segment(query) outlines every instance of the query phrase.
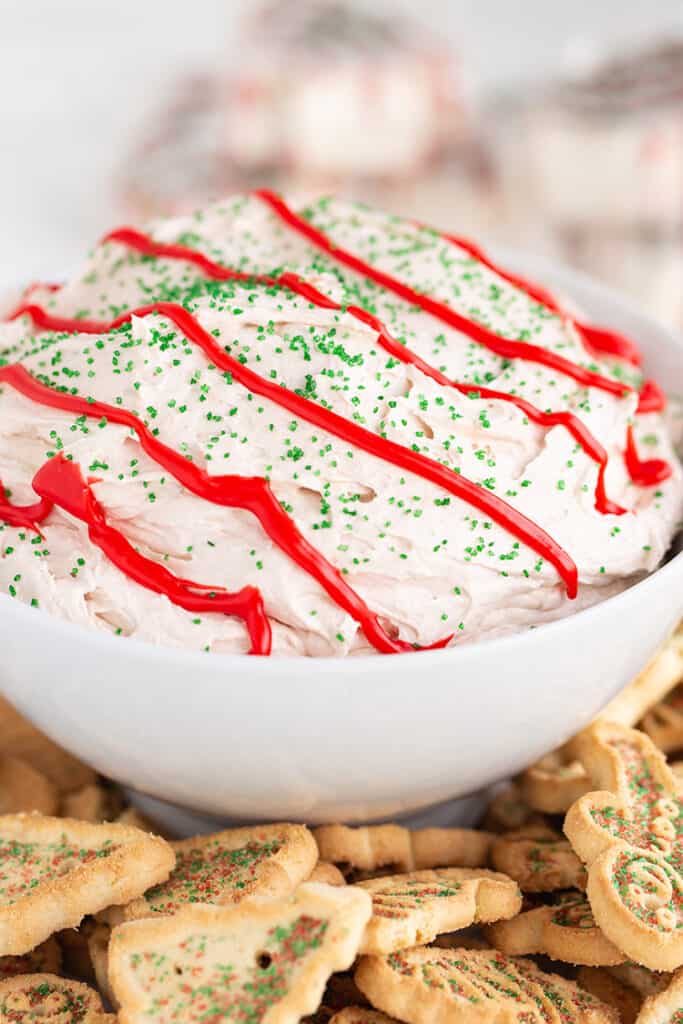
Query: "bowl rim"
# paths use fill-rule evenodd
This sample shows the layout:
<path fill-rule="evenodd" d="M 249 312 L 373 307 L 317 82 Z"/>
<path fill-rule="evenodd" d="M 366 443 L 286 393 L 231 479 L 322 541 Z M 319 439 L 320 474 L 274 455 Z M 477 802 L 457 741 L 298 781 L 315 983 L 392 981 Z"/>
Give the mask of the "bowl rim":
<path fill-rule="evenodd" d="M 284 665 L 290 669 L 295 666 L 297 674 L 334 677 L 348 673 L 350 664 L 379 676 L 409 659 L 419 655 L 419 668 L 428 669 L 434 662 L 440 665 L 466 663 L 484 650 L 503 664 L 507 652 L 532 642 L 541 630 L 544 636 L 556 635 L 559 641 L 566 630 L 595 621 L 598 629 L 600 619 L 633 600 L 646 599 L 650 590 L 664 582 L 679 579 L 683 585 L 683 549 L 642 579 L 616 594 L 579 611 L 523 631 L 462 644 L 441 650 L 421 651 L 385 656 L 370 653 L 343 657 L 284 656 L 264 657 L 218 652 L 207 652 L 155 643 L 129 637 L 123 638 L 73 622 L 0 594 L 0 618 L 8 614 L 22 620 L 38 620 L 70 644 L 84 643 L 103 646 L 104 652 L 121 653 L 120 643 L 139 660 L 155 662 L 160 668 L 168 660 L 189 670 L 201 671 L 199 666 L 219 667 L 227 673 L 237 668 L 266 678 L 279 673 Z M 571 293 L 572 287 L 587 288 L 642 323 L 646 324 L 683 353 L 683 335 L 660 323 L 645 310 L 639 308 L 627 295 L 582 271 L 556 260 L 544 260 L 541 254 L 494 245 L 488 247 L 495 258 L 512 269 L 542 274 L 544 266 L 552 277 L 562 277 Z M 683 589 L 679 614 L 683 613 Z"/>

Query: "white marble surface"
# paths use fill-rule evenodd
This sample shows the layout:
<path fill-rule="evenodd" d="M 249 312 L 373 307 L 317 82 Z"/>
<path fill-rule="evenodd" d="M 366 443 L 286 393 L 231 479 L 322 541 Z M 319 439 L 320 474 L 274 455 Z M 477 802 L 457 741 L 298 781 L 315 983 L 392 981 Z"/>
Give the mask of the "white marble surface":
<path fill-rule="evenodd" d="M 132 135 L 179 72 L 229 60 L 232 29 L 246 0 L 106 0 L 0 0 L 0 282 L 69 271 L 77 262 L 80 254 L 117 216 L 113 178 Z M 570 46 L 580 50 L 587 39 L 637 38 L 681 19 L 681 0 L 573 0 L 570 5 L 553 0 L 525 0 L 520 5 L 503 0 L 422 0 L 419 9 L 427 24 L 446 27 L 487 86 L 543 76 Z M 384 0 L 390 6 L 400 5 L 401 0 Z"/>

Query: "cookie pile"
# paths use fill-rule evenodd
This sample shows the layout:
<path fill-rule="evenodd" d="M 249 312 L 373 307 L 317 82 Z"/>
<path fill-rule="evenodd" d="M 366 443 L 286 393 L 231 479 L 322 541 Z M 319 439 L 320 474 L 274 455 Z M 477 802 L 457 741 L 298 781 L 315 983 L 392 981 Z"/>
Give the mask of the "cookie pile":
<path fill-rule="evenodd" d="M 274 824 L 232 829 L 179 842 L 164 838 L 112 787 L 0 703 L 0 1024 L 115 1024 L 219 1024 L 296 1024 L 301 1018 L 319 1024 L 683 1024 L 683 782 L 664 754 L 683 751 L 683 632 L 679 632 L 646 671 L 582 734 L 526 771 L 492 799 L 481 829 L 407 829 L 397 824 L 362 827 Z"/>

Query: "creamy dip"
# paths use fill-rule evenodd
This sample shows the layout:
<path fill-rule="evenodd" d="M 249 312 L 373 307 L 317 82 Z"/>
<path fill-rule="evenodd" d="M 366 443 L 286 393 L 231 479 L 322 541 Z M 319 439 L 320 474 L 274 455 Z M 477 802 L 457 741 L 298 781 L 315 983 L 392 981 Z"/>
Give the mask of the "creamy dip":
<path fill-rule="evenodd" d="M 683 475 L 653 388 L 644 389 L 632 345 L 578 324 L 538 289 L 511 281 L 474 249 L 419 225 L 329 198 L 296 211 L 267 193 L 228 199 L 179 219 L 153 223 L 146 233 L 115 232 L 96 247 L 80 274 L 59 289 L 33 288 L 14 318 L 0 325 L 0 369 L 0 591 L 70 621 L 162 644 L 212 651 L 335 656 L 467 642 L 536 627 L 610 597 L 655 569 L 666 553 L 683 512 Z M 271 639 L 259 648 L 240 611 L 213 610 L 211 602 L 247 587 L 245 600 Z M 260 495 L 260 511 L 245 507 L 245 488 Z"/>

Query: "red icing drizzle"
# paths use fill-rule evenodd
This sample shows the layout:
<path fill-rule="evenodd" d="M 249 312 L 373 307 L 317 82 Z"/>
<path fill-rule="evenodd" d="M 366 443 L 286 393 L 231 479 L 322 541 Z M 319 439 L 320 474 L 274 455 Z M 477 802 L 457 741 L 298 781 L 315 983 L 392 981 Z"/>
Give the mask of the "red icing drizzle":
<path fill-rule="evenodd" d="M 476 506 L 555 565 L 572 597 L 577 593 L 577 569 L 569 556 L 542 529 L 503 501 L 428 458 L 380 437 L 253 373 L 224 352 L 186 309 L 171 303 L 155 303 L 127 313 L 108 323 L 53 316 L 37 305 L 23 304 L 11 316 L 29 315 L 38 327 L 68 332 L 105 333 L 129 321 L 132 316 L 156 312 L 168 317 L 215 363 L 248 388 L 363 449 L 435 483 Z M 282 509 L 265 479 L 233 476 L 211 477 L 156 439 L 134 414 L 113 406 L 60 393 L 37 382 L 23 367 L 17 365 L 0 370 L 0 378 L 36 401 L 129 426 L 137 434 L 143 449 L 186 487 L 210 502 L 251 510 L 273 541 L 313 577 L 361 626 L 371 643 L 383 653 L 412 650 L 412 645 L 390 638 L 375 616 L 332 565 L 306 541 Z M 34 477 L 34 488 L 41 497 L 39 503 L 22 508 L 0 499 L 0 517 L 12 525 L 37 528 L 56 503 L 87 523 L 90 537 L 126 575 L 189 610 L 220 611 L 244 618 L 252 641 L 252 653 L 270 654 L 271 634 L 259 591 L 249 586 L 234 594 L 182 580 L 140 555 L 119 532 L 108 526 L 105 515 L 75 464 L 59 457 L 48 462 Z M 334 258 L 428 312 L 505 358 L 521 358 L 546 365 L 584 384 L 622 396 L 634 390 L 534 345 L 504 339 L 342 249 L 292 211 L 278 196 L 264 189 L 256 193 L 282 219 Z M 543 427 L 564 426 L 599 467 L 595 507 L 603 513 L 620 514 L 626 511 L 608 499 L 605 492 L 606 451 L 579 418 L 568 412 L 547 413 L 515 395 L 452 381 L 395 339 L 377 317 L 354 305 L 345 311 L 377 331 L 379 344 L 402 362 L 414 365 L 439 384 L 482 398 L 510 402 Z M 107 235 L 103 241 L 117 241 L 144 254 L 190 261 L 214 279 L 245 281 L 285 287 L 318 306 L 342 311 L 343 307 L 291 272 L 274 277 L 235 271 L 184 245 L 160 243 L 132 228 L 120 228 Z M 640 364 L 640 354 L 631 341 L 611 331 L 575 323 L 588 347 Z M 549 292 L 497 267 L 475 245 L 452 235 L 443 235 L 505 279 L 562 316 L 566 316 Z M 672 472 L 663 460 L 640 461 L 630 427 L 624 461 L 634 482 L 646 487 L 660 482 Z M 642 389 L 638 411 L 656 411 L 664 407 L 664 395 L 655 383 L 648 381 Z M 210 598 L 192 591 L 210 591 Z M 450 637 L 432 646 L 446 646 Z"/>
<path fill-rule="evenodd" d="M 572 361 L 534 345 L 501 338 L 493 332 L 459 314 L 446 304 L 415 291 L 412 287 L 367 263 L 354 254 L 333 244 L 327 236 L 293 211 L 282 198 L 269 190 L 263 189 L 253 193 L 266 203 L 280 219 L 338 262 L 372 280 L 448 324 L 502 357 L 539 363 L 571 377 L 581 384 L 623 397 L 635 390 L 631 387 L 585 369 Z M 551 420 L 545 420 L 546 414 L 526 403 L 535 422 L 553 425 L 560 423 L 568 428 L 585 450 L 600 466 L 596 500 L 597 510 L 618 513 L 623 510 L 605 499 L 604 476 L 607 458 L 603 448 L 579 420 L 570 424 L 561 413 L 548 414 Z M 608 352 L 638 364 L 642 357 L 633 342 L 609 330 L 576 324 L 586 340 L 596 351 Z M 495 272 L 553 310 L 565 316 L 553 297 L 543 288 L 502 270 L 484 256 L 478 247 L 449 235 L 443 235 L 446 239 L 462 247 Z M 665 407 L 664 394 L 654 381 L 647 381 L 639 398 L 638 413 L 659 411 Z M 631 477 L 637 483 L 656 474 L 659 482 L 671 475 L 671 468 L 664 462 L 657 459 L 657 470 L 648 471 L 626 452 L 626 464 L 630 473 L 632 466 L 638 477 Z M 434 377 L 415 356 L 411 361 Z M 485 397 L 486 389 L 467 387 L 467 392 L 478 391 Z M 460 391 L 466 386 L 453 383 Z"/>
<path fill-rule="evenodd" d="M 587 455 L 595 460 L 599 467 L 595 498 L 595 509 L 604 514 L 623 514 L 626 510 L 606 497 L 604 477 L 608 459 L 605 449 L 577 416 L 569 412 L 546 413 L 522 398 L 503 392 L 452 381 L 406 346 L 395 340 L 380 319 L 360 307 L 350 306 L 345 311 L 377 332 L 377 341 L 385 350 L 405 364 L 413 365 L 442 386 L 454 388 L 464 394 L 477 394 L 484 398 L 504 401 L 516 406 L 533 421 L 546 428 L 564 426 L 581 446 Z M 240 280 L 285 287 L 319 307 L 342 311 L 342 306 L 293 273 L 285 273 L 276 278 L 263 275 L 256 276 L 233 270 L 215 262 L 196 250 L 182 245 L 161 243 L 133 228 L 123 227 L 110 232 L 103 240 L 119 242 L 146 255 L 182 260 L 195 264 L 208 276 L 221 280 Z"/>
<path fill-rule="evenodd" d="M 181 244 L 159 242 L 134 228 L 128 227 L 120 227 L 106 234 L 102 239 L 102 243 L 113 241 L 118 242 L 145 255 L 175 259 L 192 262 L 208 276 L 218 280 L 236 280 L 251 281 L 255 279 L 252 275 L 232 270 L 217 263 L 201 253 Z M 267 279 L 268 283 L 276 283 L 274 279 Z"/>
<path fill-rule="evenodd" d="M 271 647 L 271 628 L 264 609 L 261 595 L 255 587 L 247 586 L 235 593 L 227 593 L 224 588 L 205 585 L 177 577 L 160 564 L 141 555 L 120 532 L 108 524 L 102 507 L 94 496 L 91 486 L 85 482 L 78 465 L 59 454 L 43 465 L 35 475 L 31 486 L 41 499 L 36 505 L 19 509 L 4 501 L 0 503 L 0 517 L 14 525 L 29 525 L 34 529 L 47 518 L 55 505 L 87 525 L 89 538 L 123 574 L 145 588 L 164 595 L 174 604 L 194 613 L 215 612 L 240 618 L 245 622 L 251 641 L 251 654 L 269 655 Z M 22 371 L 24 367 L 14 366 L 9 371 Z M 11 522 L 15 513 L 21 522 Z M 5 381 L 15 383 L 10 375 Z"/>
<path fill-rule="evenodd" d="M 378 319 L 363 310 L 356 310 L 355 315 L 379 331 L 379 344 L 393 355 L 416 366 L 425 374 L 444 386 L 450 386 L 467 395 L 475 395 L 481 398 L 504 401 L 516 406 L 531 420 L 546 428 L 562 426 L 568 430 L 587 455 L 597 462 L 599 469 L 595 495 L 595 508 L 603 514 L 623 515 L 626 510 L 606 497 L 605 476 L 608 459 L 606 450 L 578 417 L 567 411 L 546 413 L 523 398 L 489 388 L 449 380 L 446 376 L 384 332 Z"/>
<path fill-rule="evenodd" d="M 627 444 L 624 456 L 627 468 L 632 480 L 640 486 L 645 487 L 655 486 L 668 478 L 671 474 L 671 468 L 667 462 L 661 459 L 641 460 L 638 454 L 633 427 L 629 426 L 627 430 Z"/>
<path fill-rule="evenodd" d="M 480 247 L 470 241 L 454 235 L 445 233 L 441 236 L 461 248 L 502 278 L 528 294 L 529 296 L 564 318 L 570 320 L 581 335 L 586 345 L 593 353 L 613 355 L 639 367 L 642 363 L 642 354 L 633 340 L 612 330 L 578 322 L 562 308 L 556 298 L 547 290 L 536 283 L 507 271 L 489 259 Z M 641 388 L 637 413 L 662 412 L 666 406 L 666 397 L 655 381 L 646 379 Z"/>
<path fill-rule="evenodd" d="M 191 612 L 217 612 L 245 620 L 252 644 L 251 654 L 269 654 L 271 647 L 271 628 L 265 613 L 261 596 L 257 588 L 248 586 L 235 593 L 227 593 L 224 588 L 206 585 L 177 577 L 160 564 L 142 556 L 121 533 L 107 524 L 104 511 L 94 496 L 92 489 L 83 479 L 78 465 L 65 459 L 60 455 L 46 463 L 36 474 L 33 481 L 33 488 L 43 499 L 61 507 L 71 515 L 87 524 L 90 539 L 127 577 L 144 587 L 167 596 L 171 602 Z"/>
<path fill-rule="evenodd" d="M 639 404 L 637 410 L 638 413 L 653 413 L 663 411 L 666 407 L 666 398 L 664 393 L 656 382 L 650 379 L 645 381 L 640 392 Z"/>
<path fill-rule="evenodd" d="M 1 479 L 0 481 L 0 520 L 15 528 L 32 530 L 37 532 L 37 524 L 42 523 L 50 512 L 53 504 L 42 500 L 27 506 L 19 506 L 12 504 L 6 495 Z"/>
<path fill-rule="evenodd" d="M 63 286 L 59 283 L 40 281 L 34 281 L 27 285 L 23 292 L 23 299 L 27 298 L 36 291 L 42 290 L 54 293 L 59 291 Z"/>
<path fill-rule="evenodd" d="M 464 250 L 489 269 L 552 311 L 573 323 L 590 351 L 595 354 L 608 354 L 624 360 L 635 366 L 640 366 L 642 362 L 642 355 L 633 341 L 622 334 L 606 329 L 578 322 L 562 308 L 554 296 L 546 289 L 506 270 L 496 264 L 475 244 L 458 236 L 444 233 L 442 237 Z"/>
<path fill-rule="evenodd" d="M 360 624 L 368 640 L 382 653 L 396 653 L 414 650 L 411 645 L 388 636 L 376 617 L 335 568 L 309 544 L 283 509 L 265 479 L 232 475 L 212 476 L 158 440 L 136 415 L 122 408 L 57 391 L 39 382 L 20 363 L 0 369 L 0 383 L 8 384 L 31 401 L 99 420 L 104 419 L 129 428 L 135 432 L 144 451 L 188 490 L 207 501 L 227 507 L 242 508 L 254 514 L 269 537 L 297 564 L 319 582 L 331 597 Z M 30 526 L 39 520 L 30 517 L 33 509 L 42 509 L 42 505 L 20 510 L 9 504 L 0 506 L 0 517 L 13 525 Z M 130 319 L 131 313 L 118 319 L 117 324 Z M 21 522 L 13 522 L 10 517 L 20 518 Z M 449 637 L 438 645 L 443 646 L 449 641 Z M 186 311 L 182 310 L 186 317 L 193 319 Z"/>
<path fill-rule="evenodd" d="M 376 435 L 355 423 L 260 376 L 225 352 L 214 339 L 185 308 L 174 303 L 158 302 L 129 311 L 108 323 L 104 323 L 59 317 L 54 318 L 40 307 L 29 305 L 20 308 L 13 316 L 29 315 L 37 325 L 49 329 L 88 333 L 106 333 L 130 321 L 132 317 L 158 313 L 170 319 L 192 343 L 198 346 L 213 363 L 249 390 L 285 408 L 299 418 L 319 427 L 400 468 L 428 480 L 483 512 L 554 565 L 565 583 L 569 597 L 576 597 L 578 581 L 577 567 L 568 553 L 539 526 L 500 498 L 438 462 L 392 441 Z"/>
<path fill-rule="evenodd" d="M 568 359 L 533 344 L 505 338 L 460 314 L 447 304 L 416 291 L 409 285 L 369 264 L 354 254 L 334 244 L 327 236 L 294 212 L 279 196 L 269 190 L 257 190 L 254 194 L 268 205 L 280 219 L 333 259 L 376 283 L 457 330 L 496 354 L 507 359 L 519 359 L 540 364 L 572 378 L 585 387 L 592 387 L 621 397 L 635 390 L 628 385 L 618 382 L 586 369 Z"/>

